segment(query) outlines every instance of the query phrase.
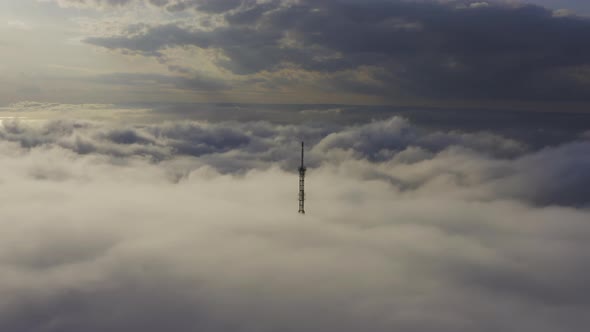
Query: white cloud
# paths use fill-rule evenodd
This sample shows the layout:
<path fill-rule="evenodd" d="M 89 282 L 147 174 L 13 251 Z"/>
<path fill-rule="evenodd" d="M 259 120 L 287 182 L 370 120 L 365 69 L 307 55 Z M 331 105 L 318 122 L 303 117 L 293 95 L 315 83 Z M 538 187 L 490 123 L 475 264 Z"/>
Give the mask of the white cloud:
<path fill-rule="evenodd" d="M 13 29 L 29 31 L 33 29 L 33 27 L 29 24 L 23 21 L 17 20 L 10 20 L 6 22 L 6 23 L 8 27 Z"/>
<path fill-rule="evenodd" d="M 479 133 L 431 132 L 396 117 L 386 122 L 329 129 L 262 123 L 170 123 L 147 125 L 117 125 L 110 123 L 71 121 L 28 122 L 4 121 L 0 129 L 0 219 L 2 223 L 0 255 L 0 330 L 13 331 L 277 331 L 483 331 L 493 329 L 508 331 L 584 331 L 589 323 L 587 294 L 589 238 L 587 199 L 589 142 L 585 140 L 534 152 L 522 150 L 510 158 L 495 157 L 498 148 L 511 140 Z M 297 216 L 297 141 L 303 132 L 309 134 L 308 215 Z M 560 195 L 577 188 L 579 202 L 559 201 Z M 433 136 L 445 146 L 430 145 Z M 379 151 L 380 159 L 373 159 L 372 151 Z"/>
<path fill-rule="evenodd" d="M 469 5 L 470 8 L 486 8 L 490 6 L 488 2 L 474 2 Z"/>
<path fill-rule="evenodd" d="M 553 11 L 553 16 L 556 17 L 563 17 L 574 16 L 575 14 L 575 12 L 571 10 L 565 9 L 557 9 Z"/>
<path fill-rule="evenodd" d="M 89 7 L 95 7 L 116 6 L 120 6 L 129 4 L 136 1 L 134 0 L 37 0 L 43 2 L 55 2 L 59 5 L 63 7 L 76 7 L 80 8 Z"/>

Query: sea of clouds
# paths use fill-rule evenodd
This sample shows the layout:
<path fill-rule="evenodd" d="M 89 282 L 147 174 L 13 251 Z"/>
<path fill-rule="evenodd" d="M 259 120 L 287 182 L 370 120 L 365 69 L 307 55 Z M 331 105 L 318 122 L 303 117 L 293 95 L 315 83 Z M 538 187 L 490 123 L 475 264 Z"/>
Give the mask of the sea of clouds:
<path fill-rule="evenodd" d="M 137 124 L 107 121 L 3 119 L 0 129 L 0 331 L 22 332 L 151 332 L 162 331 L 263 332 L 267 331 L 346 332 L 587 331 L 590 321 L 590 137 L 584 133 L 569 142 L 538 148 L 494 132 L 428 129 L 400 116 L 383 120 L 353 124 L 279 124 L 261 121 L 173 121 Z M 307 145 L 307 215 L 297 215 L 299 143 L 303 138 Z"/>

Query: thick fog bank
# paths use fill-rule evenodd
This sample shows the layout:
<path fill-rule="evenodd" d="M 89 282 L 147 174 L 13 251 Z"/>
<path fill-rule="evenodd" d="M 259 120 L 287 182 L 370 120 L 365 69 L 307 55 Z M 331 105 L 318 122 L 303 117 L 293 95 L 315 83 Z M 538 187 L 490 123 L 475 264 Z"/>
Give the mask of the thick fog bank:
<path fill-rule="evenodd" d="M 590 262 L 590 142 L 585 134 L 564 144 L 539 149 L 497 133 L 425 129 L 397 116 L 384 121 L 348 126 L 281 125 L 262 122 L 172 122 L 150 125 L 116 125 L 106 122 L 5 120 L 0 127 L 0 331 L 96 332 L 158 331 L 376 331 L 586 331 L 588 326 Z M 298 143 L 303 138 L 308 143 L 307 216 L 297 215 L 297 189 Z"/>

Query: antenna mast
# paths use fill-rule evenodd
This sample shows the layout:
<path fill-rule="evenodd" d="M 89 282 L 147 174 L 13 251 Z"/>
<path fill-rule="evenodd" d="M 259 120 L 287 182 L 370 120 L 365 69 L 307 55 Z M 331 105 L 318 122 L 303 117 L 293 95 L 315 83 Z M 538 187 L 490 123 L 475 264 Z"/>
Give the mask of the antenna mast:
<path fill-rule="evenodd" d="M 304 187 L 304 183 L 306 168 L 304 165 L 304 142 L 301 142 L 301 164 L 299 170 L 299 209 L 298 213 L 305 214 L 304 206 L 305 196 Z"/>

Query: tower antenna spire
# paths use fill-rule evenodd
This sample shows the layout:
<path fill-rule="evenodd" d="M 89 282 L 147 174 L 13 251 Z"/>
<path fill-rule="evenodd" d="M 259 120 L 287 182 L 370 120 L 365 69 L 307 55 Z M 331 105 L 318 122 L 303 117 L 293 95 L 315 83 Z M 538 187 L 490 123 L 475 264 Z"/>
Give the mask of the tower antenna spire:
<path fill-rule="evenodd" d="M 304 143 L 302 140 L 301 145 L 301 164 L 299 170 L 299 209 L 298 213 L 305 214 L 304 204 L 305 200 L 304 182 L 305 180 L 306 167 L 304 165 Z"/>

